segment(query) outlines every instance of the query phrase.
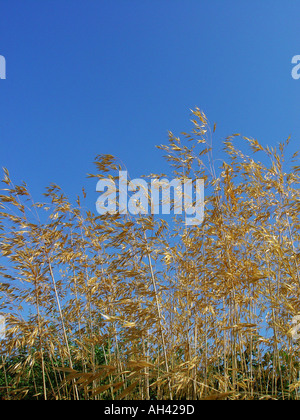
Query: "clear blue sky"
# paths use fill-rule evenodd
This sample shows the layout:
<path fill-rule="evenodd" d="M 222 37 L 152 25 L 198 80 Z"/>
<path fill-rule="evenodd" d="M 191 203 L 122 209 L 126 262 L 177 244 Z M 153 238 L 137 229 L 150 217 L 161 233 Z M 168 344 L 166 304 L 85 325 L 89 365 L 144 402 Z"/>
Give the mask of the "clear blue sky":
<path fill-rule="evenodd" d="M 134 177 L 164 170 L 164 162 L 160 151 L 154 145 L 167 142 L 167 131 L 171 129 L 176 135 L 191 128 L 189 109 L 199 106 L 212 122 L 219 123 L 215 138 L 216 147 L 220 147 L 223 137 L 236 132 L 256 138 L 265 145 L 273 146 L 292 135 L 293 151 L 299 150 L 300 128 L 300 81 L 291 77 L 292 57 L 300 53 L 300 1 L 256 0 L 0 0 L 0 55 L 5 56 L 7 64 L 7 80 L 0 80 L 0 132 L 1 150 L 0 165 L 8 168 L 15 182 L 26 181 L 37 200 L 48 184 L 55 181 L 73 199 L 84 185 L 93 203 L 97 197 L 94 180 L 87 180 L 85 175 L 93 170 L 92 161 L 97 154 L 107 153 L 115 155 L 121 159 Z"/>

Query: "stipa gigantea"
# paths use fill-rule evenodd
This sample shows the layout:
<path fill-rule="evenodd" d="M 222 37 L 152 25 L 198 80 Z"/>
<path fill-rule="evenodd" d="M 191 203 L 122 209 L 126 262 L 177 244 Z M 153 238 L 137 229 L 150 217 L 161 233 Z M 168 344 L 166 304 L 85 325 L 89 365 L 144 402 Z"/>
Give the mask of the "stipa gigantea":
<path fill-rule="evenodd" d="M 293 317 L 299 313 L 299 165 L 289 168 L 284 159 L 284 151 L 288 141 L 277 149 L 263 146 L 256 140 L 235 135 L 225 139 L 223 165 L 215 168 L 212 137 L 216 135 L 216 126 L 211 130 L 206 115 L 198 108 L 192 111 L 192 131 L 181 138 L 169 133 L 169 143 L 162 147 L 175 177 L 204 178 L 206 191 L 204 223 L 199 226 L 185 227 L 181 215 L 177 215 L 168 223 L 156 216 L 96 215 L 84 209 L 85 191 L 74 207 L 54 184 L 46 190 L 46 203 L 34 203 L 25 184 L 18 186 L 12 184 L 8 171 L 4 171 L 4 185 L 0 198 L 0 246 L 2 258 L 0 311 L 8 314 L 6 339 L 1 342 L 2 361 L 0 379 L 3 383 L 3 397 L 13 399 L 130 399 L 170 398 L 181 399 L 299 399 L 299 343 L 292 340 L 289 334 Z M 99 155 L 96 159 L 97 179 L 109 176 L 115 180 L 121 167 L 112 156 Z"/>

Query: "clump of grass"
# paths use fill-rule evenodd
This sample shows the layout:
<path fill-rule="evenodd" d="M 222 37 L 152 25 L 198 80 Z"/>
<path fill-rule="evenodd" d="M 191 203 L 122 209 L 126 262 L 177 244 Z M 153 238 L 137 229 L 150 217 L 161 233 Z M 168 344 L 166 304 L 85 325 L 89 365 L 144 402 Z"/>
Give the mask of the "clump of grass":
<path fill-rule="evenodd" d="M 182 139 L 169 133 L 169 144 L 158 147 L 165 152 L 174 176 L 205 179 L 205 219 L 201 225 L 186 227 L 179 215 L 169 223 L 156 216 L 98 215 L 84 209 L 82 198 L 73 206 L 57 185 L 51 185 L 45 192 L 47 203 L 35 203 L 26 185 L 15 186 L 5 168 L 0 201 L 0 244 L 1 256 L 0 311 L 6 314 L 6 339 L 1 341 L 0 394 L 4 399 L 238 399 L 299 399 L 299 342 L 291 339 L 292 318 L 300 313 L 299 290 L 299 166 L 289 166 L 285 161 L 284 153 L 289 140 L 275 148 L 264 147 L 255 140 L 235 134 L 224 141 L 224 159 L 221 167 L 215 168 L 212 141 L 214 134 L 204 113 L 197 108 L 193 112 L 193 127 L 190 134 L 182 133 Z M 96 157 L 97 173 L 91 177 L 115 177 L 119 167 L 114 157 L 105 155 Z M 260 153 L 264 163 L 254 159 L 256 151 Z"/>

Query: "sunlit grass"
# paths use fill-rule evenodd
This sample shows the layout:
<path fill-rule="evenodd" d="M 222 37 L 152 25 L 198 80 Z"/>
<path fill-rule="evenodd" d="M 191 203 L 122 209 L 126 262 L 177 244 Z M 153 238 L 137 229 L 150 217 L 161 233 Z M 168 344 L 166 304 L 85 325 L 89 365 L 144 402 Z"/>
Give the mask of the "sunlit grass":
<path fill-rule="evenodd" d="M 168 223 L 158 216 L 96 215 L 82 207 L 80 201 L 73 207 L 57 185 L 50 186 L 46 193 L 47 203 L 34 203 L 26 185 L 14 186 L 6 168 L 0 200 L 1 232 L 0 236 L 1 262 L 0 311 L 6 315 L 6 337 L 1 343 L 0 396 L 6 399 L 219 399 L 299 399 L 299 341 L 293 340 L 291 334 L 292 318 L 300 313 L 299 290 L 299 167 L 284 162 L 284 151 L 288 141 L 275 148 L 262 147 L 256 140 L 234 135 L 224 141 L 223 164 L 215 167 L 212 142 L 216 126 L 211 130 L 205 114 L 197 108 L 193 112 L 193 126 L 191 134 L 182 133 L 182 139 L 169 133 L 169 144 L 162 147 L 175 177 L 205 178 L 205 221 L 199 226 L 187 227 L 180 215 Z M 95 163 L 97 171 L 95 178 L 111 176 L 116 178 L 119 167 L 112 156 L 98 156 Z"/>

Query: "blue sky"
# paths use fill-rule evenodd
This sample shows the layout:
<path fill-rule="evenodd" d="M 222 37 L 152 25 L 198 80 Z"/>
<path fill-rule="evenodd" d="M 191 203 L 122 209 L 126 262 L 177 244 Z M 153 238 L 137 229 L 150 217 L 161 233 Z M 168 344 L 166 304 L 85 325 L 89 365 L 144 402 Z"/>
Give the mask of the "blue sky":
<path fill-rule="evenodd" d="M 258 0 L 61 0 L 0 0 L 0 55 L 5 56 L 7 65 L 7 80 L 0 80 L 0 136 L 1 146 L 0 165 L 8 168 L 15 183 L 25 180 L 37 201 L 45 187 L 52 182 L 59 184 L 73 201 L 84 185 L 91 202 L 91 210 L 95 211 L 93 204 L 97 198 L 94 180 L 87 180 L 86 174 L 93 171 L 93 159 L 97 154 L 110 153 L 121 159 L 127 167 L 132 177 L 163 171 L 166 165 L 155 145 L 167 143 L 167 131 L 171 130 L 177 135 L 182 131 L 190 131 L 190 109 L 199 106 L 211 121 L 218 124 L 214 139 L 216 149 L 221 149 L 223 137 L 236 132 L 258 139 L 262 144 L 272 146 L 292 135 L 291 151 L 299 150 L 300 128 L 300 81 L 291 77 L 292 57 L 300 53 L 300 1 Z"/>

